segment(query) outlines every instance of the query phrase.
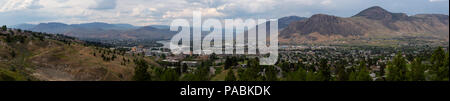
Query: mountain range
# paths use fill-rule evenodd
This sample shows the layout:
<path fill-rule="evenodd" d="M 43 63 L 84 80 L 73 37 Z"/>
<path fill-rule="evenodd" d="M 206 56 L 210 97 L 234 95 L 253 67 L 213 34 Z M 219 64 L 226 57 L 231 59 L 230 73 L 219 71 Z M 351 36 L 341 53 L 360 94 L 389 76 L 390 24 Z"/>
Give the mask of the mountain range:
<path fill-rule="evenodd" d="M 20 24 L 11 27 L 16 28 L 38 32 L 52 33 L 57 34 L 62 34 L 75 37 L 82 39 L 141 39 L 160 40 L 169 39 L 177 33 L 169 30 L 170 27 L 166 25 L 153 25 L 145 26 L 141 27 L 128 24 L 111 24 L 99 22 L 88 23 L 76 24 L 68 24 L 53 22 L 48 23 L 32 24 Z M 307 18 L 303 17 L 293 16 L 284 17 L 279 19 L 279 28 L 281 29 L 285 28 L 292 22 L 302 20 Z M 207 32 L 201 32 L 204 33 L 209 33 Z"/>
<path fill-rule="evenodd" d="M 88 23 L 76 24 L 68 24 L 54 22 L 42 23 L 34 25 L 35 24 L 21 24 L 12 27 L 16 28 L 38 32 L 41 32 L 57 34 L 62 34 L 75 37 L 82 39 L 150 39 L 154 40 L 159 39 L 167 39 L 174 35 L 176 32 L 169 31 L 169 27 L 164 25 L 154 25 L 139 27 L 141 26 L 135 26 L 128 24 L 111 24 L 99 22 Z"/>
<path fill-rule="evenodd" d="M 378 6 L 374 6 L 364 10 L 354 16 L 346 18 L 323 14 L 316 14 L 307 19 L 290 23 L 287 28 L 281 30 L 279 35 L 281 43 L 319 43 L 324 42 L 335 43 L 337 42 L 346 43 L 345 39 L 354 40 L 365 38 L 388 38 L 409 36 L 416 37 L 429 37 L 448 42 L 449 30 L 449 16 L 440 14 L 420 14 L 409 16 L 404 13 L 392 13 Z"/>
<path fill-rule="evenodd" d="M 341 17 L 324 14 L 315 14 L 309 18 L 294 16 L 283 17 L 279 19 L 279 40 L 281 44 L 288 44 L 335 43 L 352 43 L 348 40 L 373 39 L 385 39 L 404 37 L 417 37 L 449 42 L 449 16 L 441 14 L 420 14 L 409 16 L 404 13 L 392 13 L 378 6 L 374 6 L 364 10 L 351 17 Z M 13 27 L 17 28 L 39 32 L 53 33 L 57 33 L 80 38 L 81 39 L 137 39 L 149 39 L 153 40 L 170 39 L 177 32 L 170 31 L 169 26 L 163 25 L 153 25 L 140 27 L 127 24 L 112 24 L 97 22 L 92 23 L 77 24 L 51 23 L 41 23 L 36 25 L 30 24 L 22 24 Z"/>

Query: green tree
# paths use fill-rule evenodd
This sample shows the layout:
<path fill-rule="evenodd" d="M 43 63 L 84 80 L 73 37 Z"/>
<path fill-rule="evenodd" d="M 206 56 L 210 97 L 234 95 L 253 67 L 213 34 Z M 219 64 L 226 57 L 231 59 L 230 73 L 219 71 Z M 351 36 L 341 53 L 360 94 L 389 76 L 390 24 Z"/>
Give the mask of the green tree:
<path fill-rule="evenodd" d="M 309 71 L 308 73 L 307 71 L 306 80 L 307 81 L 327 81 L 326 78 L 322 73 L 323 72 L 315 72 Z"/>
<path fill-rule="evenodd" d="M 351 72 L 349 77 L 349 81 L 372 81 L 372 79 L 369 74 L 369 72 L 366 66 L 366 62 L 365 61 L 361 61 L 359 65 L 356 70 Z"/>
<path fill-rule="evenodd" d="M 182 80 L 187 81 L 208 81 L 210 79 L 209 76 L 209 72 L 208 68 L 204 67 L 197 67 L 197 71 L 196 69 L 193 73 L 189 73 L 185 75 L 182 79 Z"/>
<path fill-rule="evenodd" d="M 112 61 L 114 61 L 117 57 L 113 54 L 111 58 Z"/>
<path fill-rule="evenodd" d="M 161 57 L 162 59 L 166 59 L 166 55 L 164 54 L 162 54 Z"/>
<path fill-rule="evenodd" d="M 444 62 L 444 65 L 440 70 L 442 74 L 441 73 L 441 77 L 443 77 L 443 79 L 441 80 L 445 81 L 449 81 L 449 52 L 447 51 Z"/>
<path fill-rule="evenodd" d="M 431 70 L 436 73 L 439 73 L 439 68 L 444 66 L 445 60 L 444 62 L 445 58 L 445 55 L 444 51 L 442 47 L 440 47 L 434 51 L 431 58 L 431 63 L 432 65 Z"/>
<path fill-rule="evenodd" d="M 345 65 L 339 64 L 336 65 L 337 73 L 337 80 L 340 81 L 347 81 L 349 78 L 349 74 L 347 72 L 345 67 L 343 66 Z"/>
<path fill-rule="evenodd" d="M 296 71 L 287 73 L 287 75 L 286 80 L 289 81 L 306 81 L 307 74 L 306 70 L 302 68 L 298 68 Z"/>
<path fill-rule="evenodd" d="M 265 80 L 268 81 L 277 81 L 278 79 L 276 75 L 277 75 L 277 72 L 275 68 L 273 67 L 267 67 L 265 73 Z"/>
<path fill-rule="evenodd" d="M 135 62 L 136 65 L 135 70 L 134 74 L 135 73 L 133 77 L 133 80 L 138 81 L 150 81 L 151 79 L 150 75 L 147 69 L 149 68 L 148 64 L 145 60 L 141 59 L 137 60 Z"/>
<path fill-rule="evenodd" d="M 366 63 L 365 61 L 361 61 L 360 63 L 357 79 L 359 81 L 372 81 L 372 77 L 369 75 L 370 73 L 367 67 L 366 68 Z"/>
<path fill-rule="evenodd" d="M 5 25 L 2 26 L 2 31 L 7 31 L 7 26 Z"/>
<path fill-rule="evenodd" d="M 5 41 L 8 43 L 12 42 L 13 41 L 13 37 L 9 34 L 7 34 L 6 37 Z"/>
<path fill-rule="evenodd" d="M 216 58 L 217 60 L 217 56 L 216 53 L 212 53 L 209 57 L 209 60 L 210 58 L 213 62 Z"/>
<path fill-rule="evenodd" d="M 231 68 L 233 66 L 237 65 L 236 60 L 236 58 L 234 57 L 230 57 L 232 58 L 227 57 L 225 61 L 225 67 L 223 68 L 227 69 Z"/>
<path fill-rule="evenodd" d="M 320 68 L 321 74 L 324 78 L 323 77 L 324 81 L 328 81 L 331 80 L 331 73 L 330 68 L 328 64 L 328 60 L 326 59 L 320 59 Z"/>
<path fill-rule="evenodd" d="M 411 64 L 411 71 L 409 72 L 407 72 L 409 80 L 412 81 L 425 81 L 425 67 L 422 63 L 422 59 L 418 58 L 416 58 Z"/>
<path fill-rule="evenodd" d="M 399 53 L 394 57 L 393 61 L 391 61 L 388 65 L 388 73 L 386 79 L 389 81 L 402 81 L 407 80 L 406 75 L 407 70 L 406 65 L 406 61 L 404 57 L 403 58 L 402 54 Z"/>
<path fill-rule="evenodd" d="M 239 73 L 239 80 L 244 81 L 260 81 L 264 78 L 258 74 L 262 71 L 261 70 L 259 66 L 259 62 L 258 59 L 250 59 L 248 63 L 248 67 L 246 69 Z"/>
<path fill-rule="evenodd" d="M 171 69 L 168 69 L 164 70 L 164 72 L 161 76 L 161 81 L 178 81 L 179 77 L 179 75 L 175 70 Z"/>
<path fill-rule="evenodd" d="M 444 67 L 449 67 L 449 52 L 447 50 L 446 56 L 444 62 L 445 60 Z"/>
<path fill-rule="evenodd" d="M 240 79 L 238 80 L 243 81 L 258 81 L 259 79 L 260 78 L 258 73 L 260 72 L 254 68 L 250 68 L 250 67 L 248 68 L 242 71 L 244 72 L 240 73 L 239 72 L 239 77 Z"/>
<path fill-rule="evenodd" d="M 449 75 L 448 57 L 448 53 L 449 52 L 445 53 L 442 47 L 440 47 L 434 51 L 431 58 L 431 65 L 432 63 L 431 69 L 434 75 L 433 78 L 433 80 L 440 81 L 448 81 Z"/>
<path fill-rule="evenodd" d="M 233 70 L 230 69 L 228 72 L 227 77 L 226 75 L 225 81 L 236 81 L 236 78 L 234 73 Z"/>

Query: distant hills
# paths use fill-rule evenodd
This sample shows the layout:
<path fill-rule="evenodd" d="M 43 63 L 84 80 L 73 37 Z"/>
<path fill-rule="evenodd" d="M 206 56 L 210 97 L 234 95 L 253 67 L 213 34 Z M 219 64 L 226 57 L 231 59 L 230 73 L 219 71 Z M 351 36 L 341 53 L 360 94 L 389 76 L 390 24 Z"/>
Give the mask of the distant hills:
<path fill-rule="evenodd" d="M 170 27 L 166 25 L 153 25 L 145 26 L 141 27 L 128 24 L 111 24 L 99 22 L 88 23 L 76 24 L 68 24 L 53 22 L 48 23 L 32 24 L 20 24 L 11 27 L 16 28 L 38 32 L 43 32 L 57 34 L 62 34 L 79 38 L 84 39 L 148 39 L 152 40 L 169 39 L 177 33 L 169 30 Z M 289 17 L 284 17 L 279 19 L 279 28 L 282 29 L 287 27 L 291 22 L 298 21 L 305 19 L 305 17 L 291 16 L 287 16 Z M 205 34 L 209 32 L 201 32 Z"/>
<path fill-rule="evenodd" d="M 76 24 L 68 24 L 53 22 L 48 23 L 41 23 L 36 25 L 32 24 L 21 24 L 12 27 L 15 28 L 39 32 L 43 32 L 57 34 L 62 34 L 79 38 L 84 39 L 156 39 L 168 39 L 176 33 L 169 31 L 169 26 L 161 25 L 154 25 L 141 27 L 135 26 L 128 24 L 111 24 L 99 22 L 88 23 Z"/>
<path fill-rule="evenodd" d="M 352 43 L 348 40 L 373 39 L 377 39 L 388 40 L 393 38 L 410 37 L 415 37 L 431 39 L 435 41 L 449 41 L 449 16 L 440 14 L 420 14 L 409 16 L 404 13 L 392 13 L 378 6 L 374 6 L 364 10 L 351 17 L 341 17 L 324 14 L 315 14 L 309 18 L 294 16 L 283 17 L 279 19 L 279 41 L 283 44 L 302 44 L 331 43 Z M 80 38 L 93 39 L 149 39 L 154 40 L 165 39 L 169 39 L 177 33 L 169 30 L 169 26 L 163 25 L 159 25 L 143 26 L 143 27 L 126 24 L 112 24 L 97 22 L 92 23 L 77 24 L 49 23 L 43 23 L 35 25 L 31 24 L 20 24 L 13 27 L 17 28 L 39 32 L 57 33 Z M 360 42 L 353 42 L 358 44 Z"/>
<path fill-rule="evenodd" d="M 345 43 L 344 39 L 376 38 L 384 38 L 408 36 L 421 37 L 430 37 L 448 42 L 449 30 L 449 16 L 440 14 L 421 14 L 409 16 L 404 13 L 392 13 L 380 7 L 376 6 L 364 10 L 354 16 L 347 18 L 323 14 L 316 14 L 307 19 L 291 23 L 284 30 L 280 31 L 280 41 L 283 43 L 309 43 L 332 42 L 339 39 L 342 43 Z"/>
<path fill-rule="evenodd" d="M 95 29 L 112 30 L 125 30 L 134 29 L 138 28 L 138 27 L 128 24 L 111 24 L 99 22 L 95 22 L 93 23 L 76 24 L 72 24 L 71 26 L 79 28 L 84 28 L 88 29 L 91 28 Z"/>
<path fill-rule="evenodd" d="M 77 24 L 70 24 L 72 25 L 62 23 L 54 22 L 49 22 L 49 23 L 31 24 L 21 24 L 13 26 L 11 27 L 16 28 L 17 28 L 25 30 L 31 30 L 41 28 L 54 27 L 70 29 L 71 28 L 81 28 L 96 29 L 113 30 L 122 30 L 135 29 L 139 27 L 128 24 L 111 24 L 100 22 L 87 23 Z"/>

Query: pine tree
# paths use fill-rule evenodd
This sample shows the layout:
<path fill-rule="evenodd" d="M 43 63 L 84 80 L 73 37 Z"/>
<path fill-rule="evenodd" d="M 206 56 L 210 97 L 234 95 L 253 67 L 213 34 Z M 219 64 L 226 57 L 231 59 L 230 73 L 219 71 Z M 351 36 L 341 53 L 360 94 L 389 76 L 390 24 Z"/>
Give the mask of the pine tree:
<path fill-rule="evenodd" d="M 324 78 L 323 77 L 324 81 L 328 81 L 331 80 L 331 74 L 330 67 L 328 65 L 328 60 L 326 59 L 320 59 L 320 67 L 321 71 L 320 69 L 321 73 L 320 73 Z"/>
<path fill-rule="evenodd" d="M 147 69 L 149 68 L 148 64 L 145 60 L 141 59 L 139 60 L 137 60 L 136 63 L 135 71 L 134 73 L 133 80 L 138 81 L 150 81 L 151 79 L 150 74 L 149 74 Z"/>
<path fill-rule="evenodd" d="M 265 80 L 270 81 L 277 81 L 278 80 L 276 75 L 277 73 L 274 67 L 267 67 L 265 73 Z"/>
<path fill-rule="evenodd" d="M 440 47 L 434 51 L 431 58 L 431 62 L 432 66 L 431 67 L 431 71 L 434 73 L 433 80 L 440 81 L 448 81 L 449 75 L 449 73 L 448 68 L 449 70 L 448 61 L 448 53 L 446 54 L 443 49 L 444 48 Z"/>
<path fill-rule="evenodd" d="M 181 70 L 182 69 L 181 71 L 184 73 L 187 72 L 188 67 L 186 63 L 184 63 L 183 62 Z"/>
<path fill-rule="evenodd" d="M 231 59 L 227 57 L 225 61 L 225 64 L 224 69 L 229 69 L 231 66 Z"/>
<path fill-rule="evenodd" d="M 337 66 L 336 64 L 337 74 L 337 80 L 340 81 L 347 81 L 349 78 L 349 76 L 344 66 L 345 65 L 339 64 Z"/>
<path fill-rule="evenodd" d="M 165 69 L 162 75 L 161 76 L 161 80 L 164 81 L 178 81 L 179 77 L 178 73 L 174 70 L 172 69 Z"/>
<path fill-rule="evenodd" d="M 116 57 L 114 54 L 113 54 L 111 58 L 112 61 L 114 61 Z"/>
<path fill-rule="evenodd" d="M 443 67 L 440 69 L 442 74 L 441 73 L 441 77 L 443 77 L 443 79 L 441 80 L 445 81 L 449 81 L 449 52 L 447 52 L 445 58 L 444 62 L 445 62 Z"/>
<path fill-rule="evenodd" d="M 388 71 L 389 71 L 387 75 L 387 78 L 385 78 L 389 81 L 402 81 L 407 80 L 406 75 L 407 70 L 406 69 L 406 61 L 400 53 L 399 53 L 394 57 L 393 61 L 391 61 L 388 65 Z"/>
<path fill-rule="evenodd" d="M 411 64 L 412 68 L 411 66 L 411 70 L 412 71 L 408 72 L 408 77 L 410 81 L 425 81 L 425 67 L 422 63 L 422 60 L 420 58 L 416 58 Z"/>
<path fill-rule="evenodd" d="M 444 64 L 445 55 L 444 51 L 442 47 L 440 47 L 434 51 L 431 58 L 431 62 L 432 66 L 431 69 L 434 73 L 438 74 L 439 72 L 439 68 L 445 65 Z"/>
<path fill-rule="evenodd" d="M 228 72 L 227 77 L 226 75 L 225 81 L 236 81 L 236 78 L 234 74 L 233 70 L 230 69 Z"/>
<path fill-rule="evenodd" d="M 360 64 L 358 74 L 358 80 L 361 81 L 372 81 L 372 79 L 370 75 L 369 75 L 370 73 L 367 67 L 366 68 L 366 63 L 365 61 L 361 61 Z"/>
<path fill-rule="evenodd" d="M 286 80 L 289 81 L 306 81 L 307 74 L 306 70 L 305 70 L 301 67 L 299 68 L 295 71 L 293 72 L 289 72 L 287 75 Z"/>
<path fill-rule="evenodd" d="M 2 31 L 7 31 L 7 26 L 5 25 L 2 26 Z"/>

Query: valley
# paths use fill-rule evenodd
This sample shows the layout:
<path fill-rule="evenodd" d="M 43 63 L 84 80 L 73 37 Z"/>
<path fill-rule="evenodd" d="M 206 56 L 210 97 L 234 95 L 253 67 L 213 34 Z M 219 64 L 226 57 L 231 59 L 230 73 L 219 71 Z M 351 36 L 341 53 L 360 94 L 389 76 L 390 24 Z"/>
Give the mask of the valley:
<path fill-rule="evenodd" d="M 378 6 L 374 6 L 364 10 L 351 17 L 341 17 L 324 14 L 315 14 L 308 18 L 295 16 L 283 17 L 279 19 L 279 55 L 277 64 L 268 66 L 259 65 L 259 59 L 265 55 L 210 54 L 186 54 L 176 55 L 171 53 L 167 43 L 177 32 L 169 30 L 167 26 L 162 25 L 136 26 L 125 24 L 111 24 L 98 22 L 79 24 L 68 24 L 51 22 L 47 23 L 18 25 L 12 28 L 2 27 L 0 34 L 0 81 L 448 81 L 448 64 L 449 28 L 448 15 L 436 14 L 419 14 L 410 16 L 403 13 L 392 13 Z M 202 35 L 207 35 L 209 32 L 203 30 Z"/>

